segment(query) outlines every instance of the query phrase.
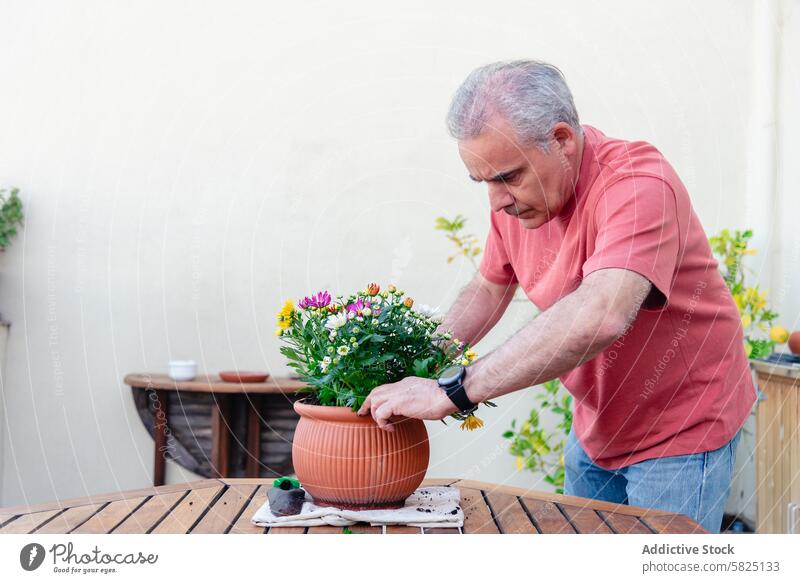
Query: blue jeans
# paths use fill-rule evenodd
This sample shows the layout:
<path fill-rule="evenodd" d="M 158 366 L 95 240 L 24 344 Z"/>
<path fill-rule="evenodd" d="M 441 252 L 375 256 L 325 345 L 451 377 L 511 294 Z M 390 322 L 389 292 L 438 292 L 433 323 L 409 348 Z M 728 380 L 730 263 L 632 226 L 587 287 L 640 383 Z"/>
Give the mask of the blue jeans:
<path fill-rule="evenodd" d="M 741 429 L 728 444 L 710 452 L 650 459 L 615 470 L 607 470 L 594 464 L 583 449 L 575 435 L 573 429 L 570 433 L 565 452 L 565 494 L 686 514 L 713 534 L 720 531 L 724 508 L 729 493 L 735 457 L 735 453 L 741 434 Z"/>

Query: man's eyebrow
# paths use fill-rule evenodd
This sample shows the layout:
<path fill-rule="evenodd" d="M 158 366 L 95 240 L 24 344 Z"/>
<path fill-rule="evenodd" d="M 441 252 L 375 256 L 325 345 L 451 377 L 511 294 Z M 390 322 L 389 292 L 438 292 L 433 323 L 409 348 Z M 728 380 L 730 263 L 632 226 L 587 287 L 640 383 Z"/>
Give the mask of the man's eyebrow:
<path fill-rule="evenodd" d="M 519 170 L 519 168 L 514 168 L 514 169 L 503 172 L 496 175 L 486 180 L 488 182 L 504 182 L 508 180 L 511 176 Z M 484 181 L 471 175 L 468 177 L 473 181 L 478 182 L 482 182 Z"/>

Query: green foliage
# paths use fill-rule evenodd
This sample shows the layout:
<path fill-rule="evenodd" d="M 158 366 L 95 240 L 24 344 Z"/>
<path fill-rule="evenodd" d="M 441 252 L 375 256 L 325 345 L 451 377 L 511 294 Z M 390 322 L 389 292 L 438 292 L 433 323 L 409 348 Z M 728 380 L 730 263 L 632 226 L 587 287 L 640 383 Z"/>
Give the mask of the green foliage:
<path fill-rule="evenodd" d="M 554 379 L 541 385 L 542 392 L 535 397 L 540 403 L 540 408 L 531 410 L 528 419 L 518 428 L 516 420 L 512 421 L 511 428 L 503 434 L 504 438 L 510 440 L 509 453 L 516 456 L 517 469 L 543 473 L 545 481 L 554 486 L 557 493 L 563 493 L 564 477 L 564 465 L 563 456 L 566 439 L 572 425 L 572 397 L 563 387 L 558 379 Z M 540 424 L 540 411 L 548 410 L 555 414 L 559 419 L 555 432 L 547 432 Z"/>
<path fill-rule="evenodd" d="M 457 252 L 447 258 L 447 262 L 452 263 L 457 257 L 465 257 L 472 263 L 474 267 L 477 267 L 475 259 L 483 250 L 478 246 L 479 241 L 475 235 L 462 233 L 467 219 L 461 215 L 457 215 L 454 219 L 450 220 L 443 217 L 437 217 L 435 228 L 445 232 L 447 237 L 457 248 Z"/>
<path fill-rule="evenodd" d="M 0 189 L 0 250 L 5 250 L 10 244 L 11 238 L 17 234 L 17 226 L 21 226 L 24 218 L 22 207 L 22 203 L 18 195 L 19 190 L 16 188 L 11 188 L 10 190 Z"/>
<path fill-rule="evenodd" d="M 757 251 L 748 247 L 753 234 L 749 229 L 744 231 L 723 229 L 720 233 L 709 238 L 712 250 L 719 262 L 720 271 L 739 311 L 744 331 L 744 343 L 747 356 L 751 358 L 764 358 L 773 351 L 775 344 L 774 340 L 766 336 L 778 314 L 768 307 L 767 292 L 760 290 L 758 286 L 746 286 L 746 273 L 750 271 L 744 265 L 744 257 L 755 255 Z"/>

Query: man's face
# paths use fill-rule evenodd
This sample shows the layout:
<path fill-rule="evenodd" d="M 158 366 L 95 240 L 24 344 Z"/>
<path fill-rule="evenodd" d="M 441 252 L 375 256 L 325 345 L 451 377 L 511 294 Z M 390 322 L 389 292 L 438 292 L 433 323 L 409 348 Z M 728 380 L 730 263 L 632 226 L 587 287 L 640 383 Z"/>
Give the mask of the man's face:
<path fill-rule="evenodd" d="M 572 194 L 577 177 L 582 149 L 582 141 L 568 124 L 558 123 L 554 129 L 549 151 L 545 152 L 537 147 L 522 145 L 505 120 L 495 115 L 480 136 L 459 142 L 459 153 L 469 173 L 471 179 L 488 184 L 490 206 L 493 211 L 503 211 L 518 218 L 524 228 L 533 229 L 540 227 L 558 214 Z"/>

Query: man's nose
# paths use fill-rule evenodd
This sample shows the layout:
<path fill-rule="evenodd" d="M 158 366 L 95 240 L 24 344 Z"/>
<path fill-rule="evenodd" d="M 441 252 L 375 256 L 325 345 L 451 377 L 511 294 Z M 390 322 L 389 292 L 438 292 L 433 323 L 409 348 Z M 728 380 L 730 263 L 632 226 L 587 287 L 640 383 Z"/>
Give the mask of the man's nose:
<path fill-rule="evenodd" d="M 505 208 L 514 203 L 514 198 L 508 191 L 505 184 L 501 182 L 489 182 L 488 185 L 490 207 L 493 211 L 497 212 Z"/>

